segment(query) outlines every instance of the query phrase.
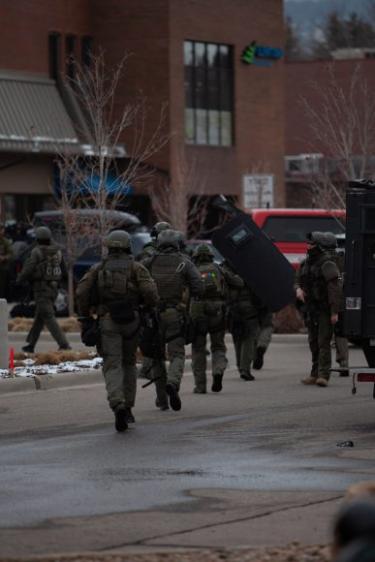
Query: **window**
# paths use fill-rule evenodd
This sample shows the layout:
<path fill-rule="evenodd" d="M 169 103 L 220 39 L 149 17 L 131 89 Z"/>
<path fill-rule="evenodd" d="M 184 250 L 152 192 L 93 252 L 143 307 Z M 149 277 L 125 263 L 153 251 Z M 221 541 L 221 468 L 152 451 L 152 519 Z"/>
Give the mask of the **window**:
<path fill-rule="evenodd" d="M 341 234 L 344 229 L 342 219 L 334 217 L 317 216 L 313 217 L 303 216 L 275 216 L 267 219 L 262 229 L 268 236 L 276 242 L 306 242 L 307 233 L 315 231 L 331 232 L 335 234 Z"/>
<path fill-rule="evenodd" d="M 68 78 L 73 79 L 75 74 L 75 56 L 76 36 L 72 35 L 67 35 L 65 39 L 65 46 L 66 68 L 66 74 Z"/>
<path fill-rule="evenodd" d="M 233 142 L 233 55 L 231 46 L 212 43 L 185 41 L 184 46 L 185 86 L 185 136 L 188 143 L 203 145 L 220 146 L 231 146 Z"/>
<path fill-rule="evenodd" d="M 61 37 L 59 33 L 54 32 L 49 34 L 48 41 L 49 66 L 49 74 L 52 79 L 56 80 L 59 78 L 60 66 L 60 45 Z"/>
<path fill-rule="evenodd" d="M 317 174 L 320 172 L 322 163 L 323 155 L 318 153 L 313 153 L 309 154 L 303 154 L 292 156 L 285 156 L 285 171 L 294 174 Z"/>
<path fill-rule="evenodd" d="M 93 41 L 92 37 L 88 36 L 84 36 L 81 40 L 81 61 L 83 66 L 90 67 L 91 63 L 92 51 Z"/>

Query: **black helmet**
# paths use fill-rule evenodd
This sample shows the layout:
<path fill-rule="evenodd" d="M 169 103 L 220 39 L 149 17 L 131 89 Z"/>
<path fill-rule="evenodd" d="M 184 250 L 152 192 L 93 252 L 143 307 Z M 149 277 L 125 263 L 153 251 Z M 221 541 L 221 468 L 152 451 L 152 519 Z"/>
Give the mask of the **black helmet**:
<path fill-rule="evenodd" d="M 48 227 L 44 226 L 40 226 L 35 229 L 35 237 L 37 241 L 50 241 L 52 237 L 52 235 L 51 231 Z"/>
<path fill-rule="evenodd" d="M 171 229 L 171 225 L 167 222 L 159 221 L 161 222 L 157 222 L 153 227 L 150 234 L 151 234 L 151 237 L 157 239 L 159 234 L 163 231 L 169 229 Z"/>
<path fill-rule="evenodd" d="M 211 248 L 208 244 L 203 243 L 198 245 L 193 254 L 193 258 L 208 257 L 213 258 L 214 254 Z"/>
<path fill-rule="evenodd" d="M 176 248 L 177 249 L 179 249 L 179 232 L 171 229 L 167 229 L 160 232 L 160 233 L 157 238 L 157 247 L 159 248 L 163 247 L 172 246 Z"/>
<path fill-rule="evenodd" d="M 131 247 L 130 242 L 130 238 L 129 234 L 125 231 L 121 230 L 114 230 L 106 236 L 104 243 L 107 248 L 112 249 L 126 250 L 130 250 Z"/>
<path fill-rule="evenodd" d="M 335 236 L 332 232 L 325 232 L 316 231 L 309 233 L 307 237 L 311 244 L 315 244 L 322 249 L 335 249 L 337 246 L 337 240 Z"/>

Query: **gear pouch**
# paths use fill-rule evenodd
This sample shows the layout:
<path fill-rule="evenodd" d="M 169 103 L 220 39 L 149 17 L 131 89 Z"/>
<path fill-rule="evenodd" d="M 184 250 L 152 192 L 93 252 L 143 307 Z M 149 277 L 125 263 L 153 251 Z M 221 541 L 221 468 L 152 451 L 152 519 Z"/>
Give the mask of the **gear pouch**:
<path fill-rule="evenodd" d="M 162 322 L 165 342 L 168 342 L 179 337 L 183 336 L 183 320 L 181 316 L 175 308 L 168 308 L 160 314 L 160 317 Z"/>
<path fill-rule="evenodd" d="M 136 318 L 133 304 L 128 300 L 122 300 L 120 301 L 113 301 L 107 304 L 110 316 L 113 322 L 120 324 L 127 324 L 133 322 Z"/>

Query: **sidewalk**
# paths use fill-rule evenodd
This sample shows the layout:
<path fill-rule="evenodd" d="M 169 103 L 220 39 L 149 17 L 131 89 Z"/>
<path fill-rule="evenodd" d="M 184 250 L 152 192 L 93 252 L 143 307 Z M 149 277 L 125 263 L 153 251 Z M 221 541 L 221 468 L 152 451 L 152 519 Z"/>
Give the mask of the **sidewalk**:
<path fill-rule="evenodd" d="M 53 374 L 40 374 L 28 377 L 20 377 L 0 379 L 0 395 L 18 392 L 28 392 L 38 390 L 44 390 L 91 384 L 99 384 L 103 383 L 102 369 L 86 370 L 72 372 Z M 273 334 L 273 342 L 278 344 L 299 343 L 303 344 L 307 343 L 305 334 Z M 80 340 L 80 334 L 76 333 L 69 334 L 73 349 L 85 349 Z M 12 344 L 24 342 L 26 334 L 21 332 L 10 333 Z M 52 347 L 54 343 L 48 333 L 43 333 L 40 343 Z M 191 372 L 190 353 L 190 346 L 187 350 L 186 372 Z M 227 334 L 226 341 L 228 345 L 232 344 L 231 336 Z M 145 378 L 139 380 L 146 382 Z"/>

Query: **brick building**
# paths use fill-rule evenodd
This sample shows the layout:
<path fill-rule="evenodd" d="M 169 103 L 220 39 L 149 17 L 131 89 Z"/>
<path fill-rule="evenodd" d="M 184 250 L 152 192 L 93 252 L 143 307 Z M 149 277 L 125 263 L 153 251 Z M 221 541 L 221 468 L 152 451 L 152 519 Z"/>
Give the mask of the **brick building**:
<path fill-rule="evenodd" d="M 321 206 L 322 202 L 312 200 L 311 184 L 329 173 L 339 188 L 344 187 L 345 179 L 341 171 L 343 165 L 339 161 L 344 159 L 344 142 L 347 142 L 346 157 L 351 162 L 353 175 L 357 177 L 375 174 L 375 110 L 372 93 L 375 89 L 375 59 L 366 57 L 366 50 L 345 50 L 345 56 L 356 55 L 349 58 L 330 61 L 311 61 L 291 62 L 285 63 L 286 106 L 285 177 L 287 205 L 291 207 L 312 206 Z M 331 131 L 326 127 L 324 142 L 322 135 L 315 136 L 311 126 L 311 119 L 305 103 L 316 113 L 329 112 L 335 125 Z M 333 84 L 336 91 L 337 106 L 333 100 L 327 104 L 324 100 L 324 93 L 333 92 Z M 339 140 L 335 143 L 333 137 L 337 134 Z M 366 159 L 365 174 L 362 164 Z"/>
<path fill-rule="evenodd" d="M 284 43 L 283 0 L 105 0 L 15 0 L 0 4 L 1 35 L 0 40 L 0 194 L 2 218 L 20 218 L 52 204 L 53 165 L 56 149 L 81 151 L 83 140 L 77 132 L 76 124 L 80 117 L 61 88 L 59 75 L 72 72 L 68 57 L 73 56 L 84 63 L 91 49 L 103 48 L 108 66 L 115 65 L 126 51 L 132 53 L 116 99 L 119 106 L 130 101 L 141 90 L 149 101 L 150 109 L 145 136 L 154 130 L 163 103 L 169 104 L 164 131 L 171 139 L 150 161 L 159 176 L 178 187 L 179 161 L 182 147 L 188 163 L 194 161 L 206 195 L 224 193 L 242 200 L 244 176 L 262 172 L 274 185 L 273 205 L 278 206 L 285 204 L 284 179 L 284 59 L 272 55 L 275 49 L 258 50 L 258 60 L 246 65 L 240 58 L 244 48 L 254 41 L 264 47 L 282 48 Z M 147 221 L 149 206 L 145 188 L 135 186 L 130 207 L 139 210 Z M 123 140 L 129 153 L 131 137 Z"/>

